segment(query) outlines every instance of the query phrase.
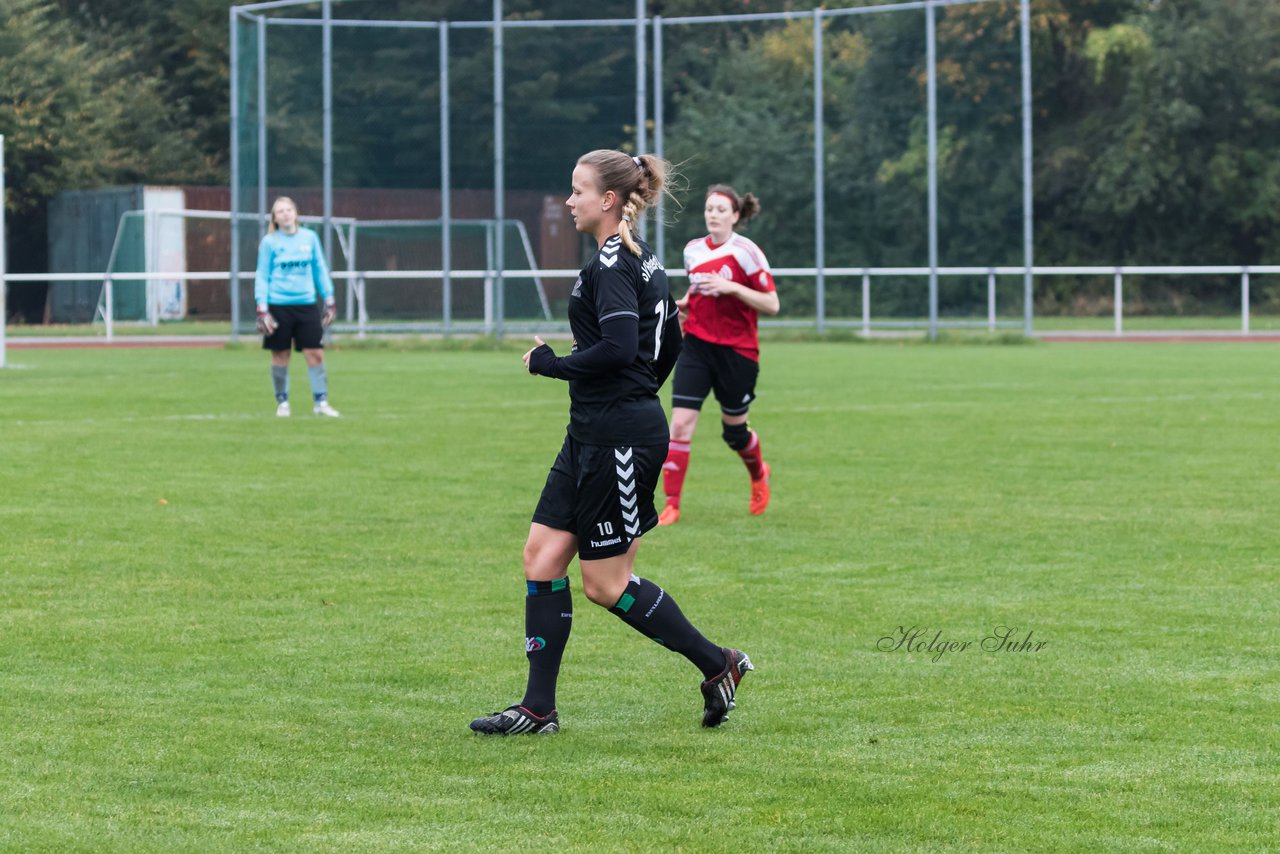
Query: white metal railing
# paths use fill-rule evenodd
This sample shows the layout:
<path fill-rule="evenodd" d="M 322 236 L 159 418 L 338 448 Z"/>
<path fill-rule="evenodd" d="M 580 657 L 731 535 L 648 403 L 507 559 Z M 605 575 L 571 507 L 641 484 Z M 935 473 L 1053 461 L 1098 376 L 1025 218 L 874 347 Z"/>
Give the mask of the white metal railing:
<path fill-rule="evenodd" d="M 861 329 L 865 335 L 875 328 L 927 328 L 924 320 L 873 320 L 870 308 L 871 280 L 878 277 L 985 276 L 987 280 L 986 320 L 937 320 L 934 325 L 944 327 L 1024 328 L 1028 335 L 1036 332 L 1022 321 L 997 319 L 996 282 L 999 276 L 1023 276 L 1027 269 L 1017 266 L 984 267 L 852 267 L 789 267 L 773 269 L 774 277 L 815 277 L 820 273 L 829 278 L 858 278 L 861 284 L 861 318 L 856 320 L 832 320 L 825 318 L 825 305 L 817 306 L 817 317 L 811 320 L 761 320 L 761 326 L 827 326 Z M 427 270 L 332 271 L 334 280 L 348 280 L 357 308 L 355 322 L 347 327 L 362 336 L 371 331 L 405 330 L 478 331 L 490 334 L 523 328 L 527 323 L 515 323 L 487 314 L 483 323 L 448 321 L 449 313 L 444 311 L 445 324 L 371 324 L 366 307 L 366 283 L 371 280 L 444 280 L 483 281 L 487 293 L 496 283 L 495 270 Z M 1280 274 L 1280 265 L 1122 266 L 1037 266 L 1030 269 L 1033 276 L 1091 275 L 1114 277 L 1114 335 L 1123 334 L 1124 278 L 1128 276 L 1157 275 L 1231 275 L 1240 277 L 1240 334 L 1250 333 L 1250 276 Z M 111 309 L 114 282 L 181 279 L 190 282 L 228 280 L 228 272 L 179 272 L 137 273 L 0 273 L 0 281 L 7 285 L 40 282 L 102 280 L 104 292 L 99 303 L 107 341 L 113 340 L 115 323 Z M 572 278 L 580 272 L 577 268 L 504 270 L 503 279 Z M 253 272 L 239 273 L 240 281 L 253 279 Z M 685 277 L 684 270 L 670 270 L 670 277 Z"/>

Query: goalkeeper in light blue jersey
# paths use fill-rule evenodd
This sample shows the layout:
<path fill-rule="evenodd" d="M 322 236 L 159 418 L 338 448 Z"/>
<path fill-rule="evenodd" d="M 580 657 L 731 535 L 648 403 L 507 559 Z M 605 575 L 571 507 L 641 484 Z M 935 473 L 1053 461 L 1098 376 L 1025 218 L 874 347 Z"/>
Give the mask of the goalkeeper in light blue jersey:
<path fill-rule="evenodd" d="M 323 333 L 336 317 L 334 291 L 320 242 L 313 231 L 299 228 L 296 204 L 289 197 L 279 197 L 272 205 L 269 232 L 260 243 L 255 281 L 255 297 L 258 332 L 263 335 L 263 348 L 271 351 L 271 375 L 277 403 L 276 416 L 290 416 L 288 368 L 292 347 L 302 353 L 308 365 L 308 376 L 313 398 L 313 411 L 316 415 L 338 417 L 340 413 L 329 404 L 327 397 L 327 380 L 323 349 Z M 317 298 L 323 298 L 324 308 L 322 315 L 317 305 Z"/>

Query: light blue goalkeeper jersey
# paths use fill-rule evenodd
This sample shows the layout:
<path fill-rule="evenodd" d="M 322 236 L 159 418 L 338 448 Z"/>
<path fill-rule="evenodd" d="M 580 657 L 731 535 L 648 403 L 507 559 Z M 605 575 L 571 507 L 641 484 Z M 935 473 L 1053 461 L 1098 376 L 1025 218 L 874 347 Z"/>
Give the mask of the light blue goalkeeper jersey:
<path fill-rule="evenodd" d="M 318 294 L 327 301 L 333 298 L 334 290 L 324 258 L 323 248 L 316 234 L 308 229 L 300 227 L 291 235 L 278 231 L 267 235 L 262 239 L 258 255 L 254 294 L 256 304 L 294 305 L 315 304 Z"/>

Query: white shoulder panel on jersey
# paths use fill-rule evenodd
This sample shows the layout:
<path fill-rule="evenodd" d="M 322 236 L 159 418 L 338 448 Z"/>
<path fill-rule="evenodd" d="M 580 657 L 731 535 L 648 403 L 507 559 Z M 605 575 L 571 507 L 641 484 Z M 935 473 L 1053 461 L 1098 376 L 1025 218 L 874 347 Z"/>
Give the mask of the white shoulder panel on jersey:
<path fill-rule="evenodd" d="M 733 239 L 734 247 L 734 253 L 747 275 L 753 275 L 761 270 L 770 271 L 769 263 L 763 253 L 755 243 L 745 236 L 735 234 Z"/>

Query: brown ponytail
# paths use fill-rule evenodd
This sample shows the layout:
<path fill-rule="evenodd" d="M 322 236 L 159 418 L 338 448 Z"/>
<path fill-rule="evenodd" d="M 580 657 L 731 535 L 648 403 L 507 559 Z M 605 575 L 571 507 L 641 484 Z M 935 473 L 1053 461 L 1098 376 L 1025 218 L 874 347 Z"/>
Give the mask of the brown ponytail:
<path fill-rule="evenodd" d="M 744 224 L 760 212 L 761 208 L 758 198 L 751 193 L 740 196 L 733 187 L 726 184 L 716 184 L 709 187 L 706 193 L 707 197 L 714 194 L 723 195 L 730 200 L 733 210 L 739 214 L 739 223 Z"/>
<path fill-rule="evenodd" d="M 624 246 L 637 257 L 642 254 L 632 232 L 644 211 L 656 203 L 670 179 L 673 169 L 667 161 L 649 154 L 632 157 L 618 150 L 601 149 L 592 151 L 580 157 L 577 163 L 593 167 L 597 175 L 601 193 L 613 190 L 623 203 L 619 235 Z"/>

